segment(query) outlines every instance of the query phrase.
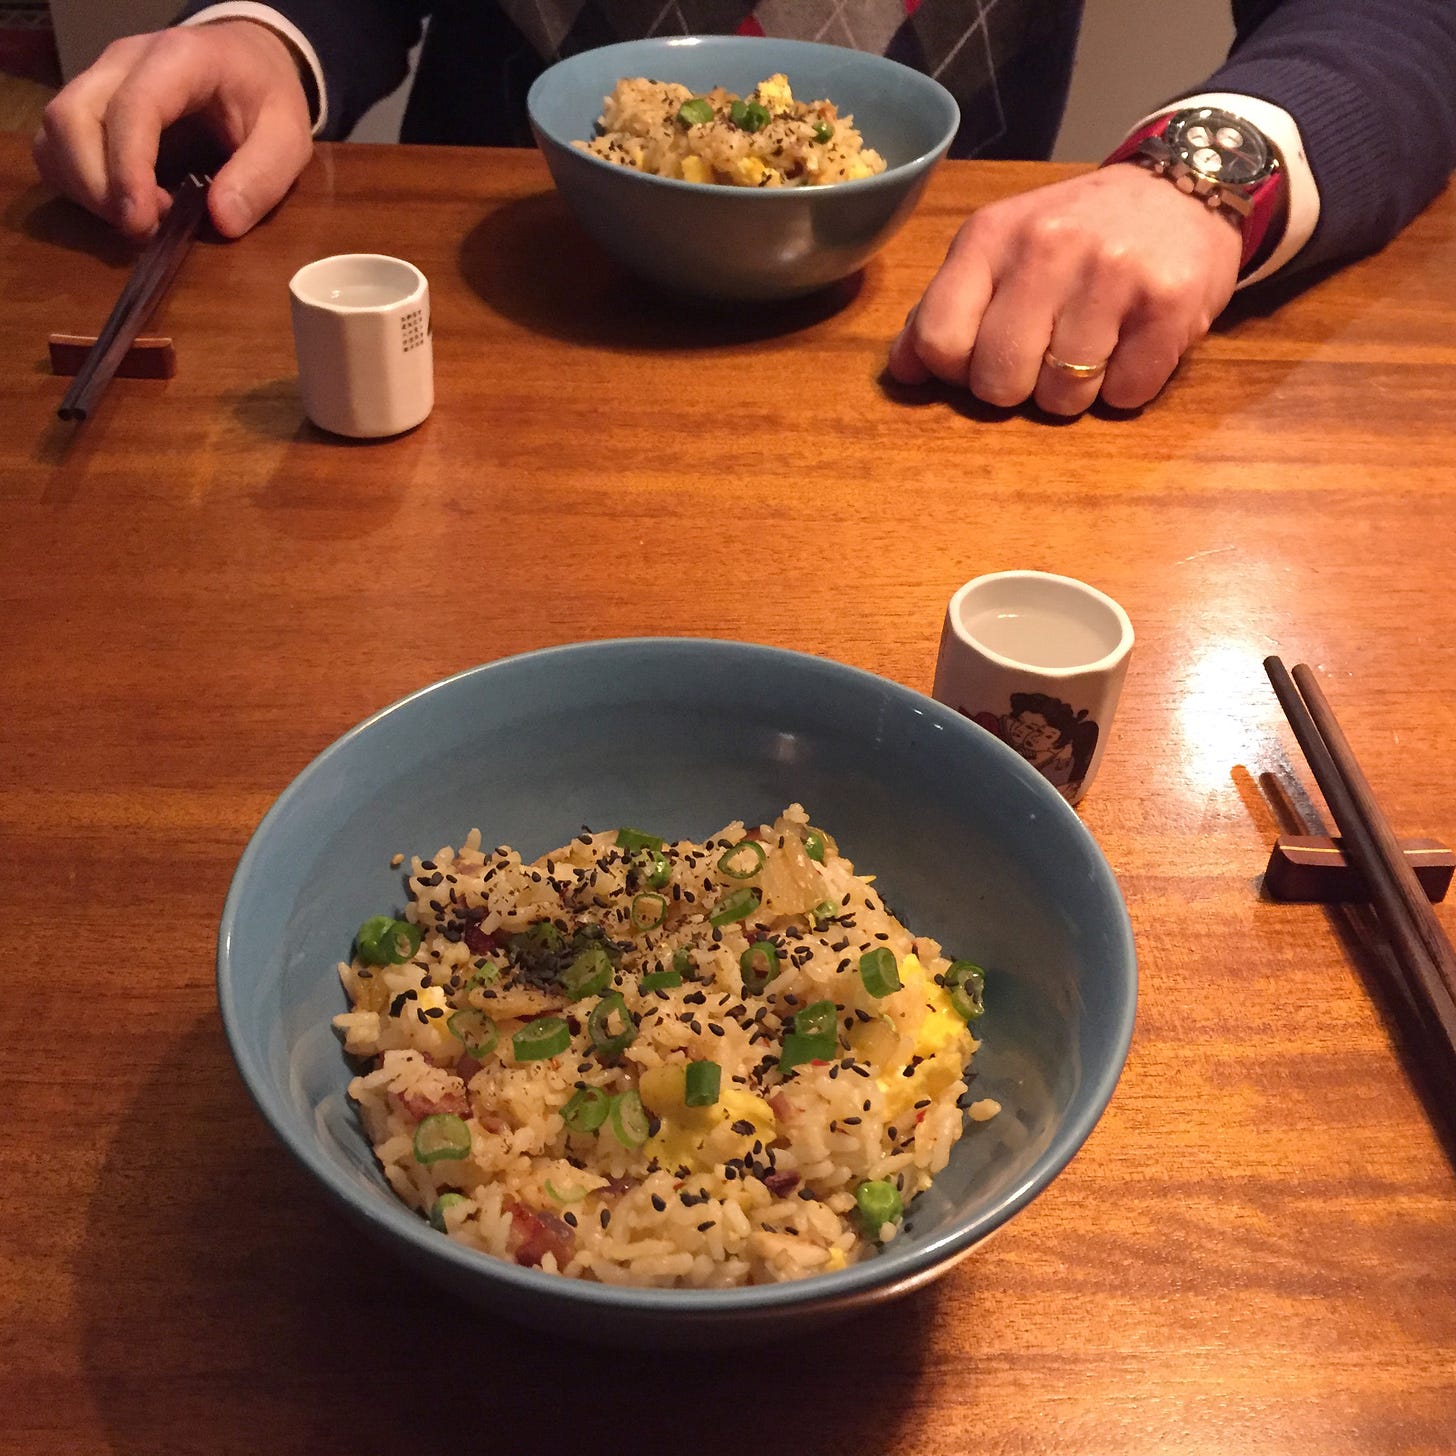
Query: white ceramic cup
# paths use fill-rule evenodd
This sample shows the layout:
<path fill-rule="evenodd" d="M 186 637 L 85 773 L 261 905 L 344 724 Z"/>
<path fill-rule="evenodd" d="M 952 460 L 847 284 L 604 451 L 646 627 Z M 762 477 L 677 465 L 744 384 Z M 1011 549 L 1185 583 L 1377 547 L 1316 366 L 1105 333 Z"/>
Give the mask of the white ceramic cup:
<path fill-rule="evenodd" d="M 431 412 L 434 398 L 431 316 L 428 282 L 419 269 L 404 260 L 376 254 L 345 254 L 320 259 L 299 269 L 290 281 L 290 303 L 301 394 L 305 413 L 320 428 L 353 438 L 380 438 L 398 434 L 420 424 Z"/>
<path fill-rule="evenodd" d="M 999 736 L 1038 769 L 1070 803 L 1076 804 L 1093 781 L 1104 752 L 1135 637 L 1124 609 L 1100 591 L 1074 578 L 1020 569 L 984 575 L 965 583 L 949 601 L 937 658 L 933 696 Z"/>

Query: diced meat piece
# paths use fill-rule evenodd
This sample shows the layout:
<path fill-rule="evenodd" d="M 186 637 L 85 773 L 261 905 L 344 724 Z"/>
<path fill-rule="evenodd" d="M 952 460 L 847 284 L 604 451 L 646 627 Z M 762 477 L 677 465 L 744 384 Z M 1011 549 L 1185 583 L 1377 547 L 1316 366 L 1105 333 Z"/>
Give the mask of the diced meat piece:
<path fill-rule="evenodd" d="M 418 1092 L 406 1092 L 399 1095 L 398 1099 L 405 1112 L 416 1121 L 435 1114 L 452 1114 L 462 1117 L 468 1117 L 471 1109 L 468 1097 L 463 1086 L 452 1086 L 434 1094 L 426 1094 Z"/>
<path fill-rule="evenodd" d="M 495 954 L 501 949 L 495 934 L 482 931 L 479 919 L 468 917 L 462 936 L 465 944 L 473 955 L 487 957 Z"/>
<path fill-rule="evenodd" d="M 527 1266 L 539 1266 L 546 1253 L 553 1254 L 559 1268 L 564 1268 L 574 1254 L 574 1236 L 570 1227 L 558 1216 L 547 1211 L 533 1209 L 518 1201 L 507 1205 L 512 1221 L 509 1240 L 516 1263 Z"/>
<path fill-rule="evenodd" d="M 796 1171 L 775 1171 L 766 1175 L 762 1180 L 770 1192 L 775 1196 L 781 1198 L 786 1196 L 800 1183 L 800 1174 Z"/>

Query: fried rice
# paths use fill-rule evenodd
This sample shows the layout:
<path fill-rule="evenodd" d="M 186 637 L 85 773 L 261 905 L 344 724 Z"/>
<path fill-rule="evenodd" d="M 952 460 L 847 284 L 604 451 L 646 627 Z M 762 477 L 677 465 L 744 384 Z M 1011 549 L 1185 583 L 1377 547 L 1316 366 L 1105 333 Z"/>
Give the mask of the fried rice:
<path fill-rule="evenodd" d="M 623 1285 L 717 1287 L 787 1280 L 855 1264 L 898 1233 L 904 1207 L 944 1167 L 965 1125 L 999 1110 L 966 1090 L 980 1003 L 980 970 L 948 959 L 934 940 L 911 933 L 798 804 L 767 825 L 731 824 L 705 841 L 667 843 L 633 829 L 590 833 L 529 864 L 507 846 L 485 849 L 476 830 L 462 844 L 410 862 L 404 917 L 379 916 L 362 926 L 353 960 L 338 967 L 353 1009 L 333 1019 L 348 1053 L 370 1065 L 349 1087 L 383 1171 L 395 1193 L 450 1237 L 485 1253 L 561 1274 Z"/>
<path fill-rule="evenodd" d="M 622 79 L 605 99 L 595 136 L 574 145 L 612 162 L 654 175 L 694 182 L 760 188 L 819 186 L 872 176 L 885 170 L 885 158 L 865 145 L 851 115 L 840 117 L 832 101 L 796 102 L 785 75 L 777 74 L 761 82 L 744 98 L 718 87 L 698 96 L 683 85 L 640 78 Z"/>

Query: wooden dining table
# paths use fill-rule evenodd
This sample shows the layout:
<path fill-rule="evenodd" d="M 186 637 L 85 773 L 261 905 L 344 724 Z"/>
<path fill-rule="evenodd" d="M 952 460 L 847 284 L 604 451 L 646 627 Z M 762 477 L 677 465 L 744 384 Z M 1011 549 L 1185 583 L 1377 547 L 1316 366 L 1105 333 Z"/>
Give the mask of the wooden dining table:
<path fill-rule="evenodd" d="M 46 336 L 98 331 L 134 256 L 107 228 L 41 187 L 19 138 L 0 138 L 0 946 L 0 1453 L 673 1452 L 1344 1456 L 1456 1452 L 1456 1089 L 1432 1083 L 1392 1015 L 1384 942 L 1361 907 L 1276 902 L 1262 884 L 1276 834 L 1331 825 L 1260 666 L 1267 653 L 1313 665 L 1398 833 L 1456 839 L 1456 197 L 1442 197 L 1381 253 L 1279 297 L 1241 297 L 1147 409 L 1060 421 L 886 378 L 885 349 L 964 218 L 977 207 L 1077 169 L 1034 164 L 943 164 L 911 219 L 856 280 L 799 303 L 729 310 L 675 305 L 625 277 L 572 222 L 535 153 L 323 145 L 283 207 L 243 241 L 198 240 L 151 331 L 175 340 L 175 378 L 116 380 L 83 426 L 60 423 Z M 1114 1098 L 1077 1158 L 999 1236 L 924 1290 L 811 1336 L 724 1354 L 649 1353 L 549 1338 L 475 1312 L 348 1225 L 263 1124 L 230 1059 L 213 991 L 218 917 L 243 845 L 276 796 L 330 741 L 383 705 L 462 668 L 552 644 L 639 634 L 735 638 L 822 654 L 928 693 L 947 598 L 972 575 L 1033 567 L 1089 580 L 1127 608 L 1137 640 L 1099 779 L 1078 810 L 1122 885 L 1139 950 L 1140 996 L 1132 1048 Z M 432 286 L 436 406 L 413 433 L 371 444 L 327 437 L 302 416 L 290 331 L 287 280 L 304 261 L 347 250 L 396 254 L 420 266 Z"/>

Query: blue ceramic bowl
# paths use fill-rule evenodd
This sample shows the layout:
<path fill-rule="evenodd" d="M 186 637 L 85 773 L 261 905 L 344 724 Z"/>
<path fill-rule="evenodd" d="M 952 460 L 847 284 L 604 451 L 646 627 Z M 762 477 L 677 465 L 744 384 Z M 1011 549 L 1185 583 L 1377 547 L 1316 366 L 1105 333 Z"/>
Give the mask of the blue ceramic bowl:
<path fill-rule="evenodd" d="M 939 702 L 854 668 L 789 651 L 702 639 L 635 639 L 561 647 L 494 662 L 419 691 L 352 729 L 303 770 L 261 822 L 238 866 L 220 923 L 218 982 L 222 1018 L 242 1076 L 268 1122 L 341 1208 L 424 1272 L 488 1311 L 547 1331 L 621 1342 L 683 1346 L 754 1340 L 892 1298 L 936 1278 L 1030 1202 L 1074 1156 L 1109 1100 L 1128 1049 L 1135 1007 L 1135 959 L 1128 918 L 1110 868 L 1074 812 L 1016 753 Z M 735 818 L 768 820 L 792 800 L 803 803 L 911 926 L 989 969 L 975 1089 L 1004 1107 L 992 1121 L 969 1125 L 947 1168 L 911 1207 L 907 1230 L 876 1256 L 844 1270 L 782 1284 L 717 1291 L 624 1289 L 564 1278 L 479 1254 L 437 1233 L 389 1191 L 345 1092 L 351 1074 L 329 1019 L 347 1006 L 335 970 L 365 917 L 405 899 L 393 852 L 428 854 L 479 826 L 487 842 L 508 842 L 530 857 L 568 841 L 583 825 L 646 824 L 669 836 L 703 837 Z"/>
<path fill-rule="evenodd" d="M 608 253 L 637 275 L 673 291 L 721 300 L 778 299 L 811 292 L 858 271 L 905 221 L 960 124 L 953 97 L 932 78 L 883 57 L 825 44 L 735 36 L 691 36 L 625 42 L 581 53 L 548 68 L 530 88 L 527 106 L 533 130 L 563 199 L 582 225 Z M 700 92 L 717 85 L 742 94 L 776 71 L 786 74 L 796 98 L 828 99 L 853 117 L 867 144 L 884 155 L 888 169 L 879 176 L 822 187 L 757 190 L 660 179 L 601 159 L 571 145 L 592 137 L 605 97 L 620 79 L 632 77 L 678 82 Z"/>

